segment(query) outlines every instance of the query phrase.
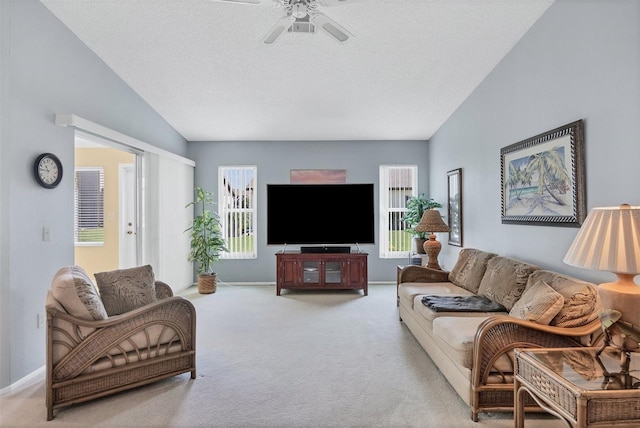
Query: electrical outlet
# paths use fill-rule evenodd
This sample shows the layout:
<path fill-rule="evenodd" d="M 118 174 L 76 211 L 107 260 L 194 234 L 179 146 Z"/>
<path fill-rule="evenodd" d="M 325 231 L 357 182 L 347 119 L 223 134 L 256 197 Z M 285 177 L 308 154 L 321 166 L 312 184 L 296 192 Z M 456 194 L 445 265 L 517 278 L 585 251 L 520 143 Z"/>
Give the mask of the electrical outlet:
<path fill-rule="evenodd" d="M 44 328 L 46 321 L 46 314 L 42 313 L 38 313 L 40 314 L 37 314 L 37 328 Z"/>

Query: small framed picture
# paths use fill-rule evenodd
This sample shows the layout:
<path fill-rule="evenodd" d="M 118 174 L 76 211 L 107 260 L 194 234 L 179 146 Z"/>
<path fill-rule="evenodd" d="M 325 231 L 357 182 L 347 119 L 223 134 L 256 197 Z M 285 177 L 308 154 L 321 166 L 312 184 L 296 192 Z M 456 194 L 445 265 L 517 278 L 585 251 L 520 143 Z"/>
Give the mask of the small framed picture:
<path fill-rule="evenodd" d="M 447 172 L 448 178 L 448 215 L 449 237 L 448 244 L 456 246 L 462 246 L 463 229 L 462 214 L 462 169 L 458 168 Z"/>

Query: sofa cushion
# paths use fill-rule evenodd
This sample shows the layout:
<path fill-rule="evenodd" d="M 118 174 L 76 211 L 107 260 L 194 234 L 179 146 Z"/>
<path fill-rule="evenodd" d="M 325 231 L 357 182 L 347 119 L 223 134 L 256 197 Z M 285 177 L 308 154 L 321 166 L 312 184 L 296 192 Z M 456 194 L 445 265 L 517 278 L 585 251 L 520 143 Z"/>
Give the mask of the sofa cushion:
<path fill-rule="evenodd" d="M 559 313 L 564 304 L 564 297 L 549 286 L 541 280 L 527 286 L 521 298 L 515 303 L 508 315 L 518 318 L 546 325 Z"/>
<path fill-rule="evenodd" d="M 450 316 L 448 317 L 439 317 L 433 321 L 433 336 L 438 342 L 441 348 L 453 362 L 461 366 L 471 370 L 473 366 L 473 346 L 478 326 L 488 318 L 487 314 L 482 314 L 485 316 L 467 317 Z M 494 364 L 493 371 L 505 373 L 511 373 L 513 370 L 513 366 L 508 355 L 502 355 Z"/>
<path fill-rule="evenodd" d="M 102 300 L 107 312 L 111 316 L 121 314 L 157 301 L 155 290 L 155 280 L 152 267 L 149 265 L 139 267 L 96 273 L 95 276 Z"/>
<path fill-rule="evenodd" d="M 84 269 L 79 266 L 70 266 L 62 268 L 55 274 L 51 284 L 51 293 L 68 314 L 81 319 L 90 320 L 102 320 L 108 318 L 108 314 L 99 295 L 98 294 L 93 283 L 88 276 Z"/>
<path fill-rule="evenodd" d="M 413 308 L 414 300 L 416 296 L 427 295 L 468 295 L 473 294 L 466 290 L 449 282 L 431 283 L 403 283 L 398 285 L 398 292 L 400 303 L 409 308 Z M 423 305 L 419 302 L 420 306 Z"/>
<path fill-rule="evenodd" d="M 503 305 L 509 312 L 515 303 L 521 296 L 526 286 L 530 274 L 539 269 L 539 267 L 517 260 L 499 256 L 491 258 L 488 262 L 486 271 L 482 279 L 477 293 Z"/>
<path fill-rule="evenodd" d="M 449 274 L 449 281 L 476 294 L 487 267 L 487 264 L 490 259 L 496 256 L 496 254 L 470 248 L 467 248 L 460 251 L 457 262 Z"/>
<path fill-rule="evenodd" d="M 556 272 L 540 270 L 533 273 L 529 279 L 529 283 L 534 283 L 539 281 L 543 281 L 556 291 L 562 295 L 564 299 L 564 303 L 558 314 L 551 320 L 550 325 L 560 327 L 576 327 L 584 325 L 598 318 L 598 313 L 602 311 L 602 306 L 596 284 L 573 278 Z"/>

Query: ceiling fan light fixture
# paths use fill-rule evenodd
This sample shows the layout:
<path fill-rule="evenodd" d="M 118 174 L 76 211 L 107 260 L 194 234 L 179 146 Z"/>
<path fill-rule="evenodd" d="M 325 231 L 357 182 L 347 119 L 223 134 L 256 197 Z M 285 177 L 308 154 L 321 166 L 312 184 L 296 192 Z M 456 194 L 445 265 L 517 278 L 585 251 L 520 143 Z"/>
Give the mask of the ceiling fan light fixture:
<path fill-rule="evenodd" d="M 295 21 L 291 26 L 288 31 L 294 33 L 311 33 L 311 34 L 315 33 L 315 28 L 308 20 L 305 20 L 301 21 Z"/>
<path fill-rule="evenodd" d="M 295 5 L 294 5 L 291 13 L 294 18 L 299 19 L 303 18 L 308 15 L 307 7 L 305 4 L 299 3 Z"/>

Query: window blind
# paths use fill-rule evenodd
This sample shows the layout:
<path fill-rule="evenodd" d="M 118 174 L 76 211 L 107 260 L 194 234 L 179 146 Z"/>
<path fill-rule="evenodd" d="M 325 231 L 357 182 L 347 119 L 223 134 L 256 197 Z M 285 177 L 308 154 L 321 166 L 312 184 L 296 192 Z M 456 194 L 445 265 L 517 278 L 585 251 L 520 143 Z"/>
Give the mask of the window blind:
<path fill-rule="evenodd" d="M 412 235 L 406 231 L 406 225 L 402 219 L 406 211 L 406 203 L 408 198 L 417 195 L 417 166 L 413 165 L 401 166 L 381 165 L 380 170 L 380 233 L 381 241 L 379 252 L 381 258 L 394 258 L 407 257 L 412 247 Z"/>
<path fill-rule="evenodd" d="M 104 172 L 103 168 L 84 168 L 75 170 L 74 201 L 74 240 L 77 245 L 100 245 L 104 244 Z"/>
<path fill-rule="evenodd" d="M 224 238 L 229 251 L 221 253 L 221 258 L 230 259 L 245 259 L 257 257 L 256 227 L 256 182 L 257 166 L 220 166 L 219 171 L 219 185 L 218 194 L 220 219 Z"/>

